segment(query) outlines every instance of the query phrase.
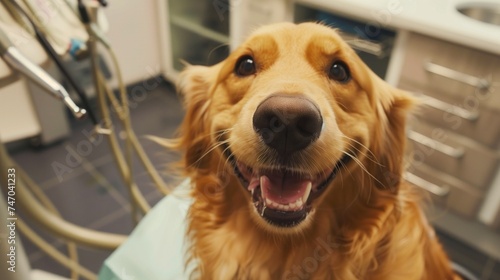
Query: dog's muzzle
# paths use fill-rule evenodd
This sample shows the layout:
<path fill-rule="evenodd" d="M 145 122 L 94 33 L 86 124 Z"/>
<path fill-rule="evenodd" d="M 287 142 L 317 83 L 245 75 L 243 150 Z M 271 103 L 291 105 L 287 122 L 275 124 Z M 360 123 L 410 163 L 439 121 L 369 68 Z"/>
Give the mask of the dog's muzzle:
<path fill-rule="evenodd" d="M 261 139 L 264 150 L 263 154 L 258 155 L 259 164 L 252 166 L 246 164 L 244 159 L 237 159 L 227 143 L 220 146 L 233 167 L 236 175 L 240 180 L 245 189 L 250 192 L 253 204 L 258 214 L 266 221 L 272 225 L 279 227 L 293 227 L 300 224 L 312 210 L 312 202 L 319 197 L 334 178 L 340 169 L 348 163 L 351 158 L 347 152 L 331 166 L 315 173 L 308 172 L 306 165 L 302 160 L 308 148 L 319 138 L 323 128 L 323 118 L 317 105 L 311 100 L 304 96 L 296 95 L 283 95 L 275 94 L 267 98 L 259 104 L 254 113 L 252 121 L 256 136 Z"/>

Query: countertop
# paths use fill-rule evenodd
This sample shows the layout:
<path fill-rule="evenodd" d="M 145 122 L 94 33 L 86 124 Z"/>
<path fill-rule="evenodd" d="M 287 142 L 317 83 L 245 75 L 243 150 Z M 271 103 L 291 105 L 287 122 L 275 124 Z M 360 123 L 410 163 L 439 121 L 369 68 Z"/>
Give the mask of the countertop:
<path fill-rule="evenodd" d="M 298 0 L 297 3 L 302 3 L 306 5 L 320 7 L 325 10 L 353 18 L 357 18 L 375 26 L 412 31 L 489 52 L 500 55 L 500 26 L 484 23 L 467 17 L 458 12 L 456 7 L 470 3 L 495 3 L 500 6 L 500 0 L 385 0 L 338 0 L 334 1 L 328 0 Z"/>

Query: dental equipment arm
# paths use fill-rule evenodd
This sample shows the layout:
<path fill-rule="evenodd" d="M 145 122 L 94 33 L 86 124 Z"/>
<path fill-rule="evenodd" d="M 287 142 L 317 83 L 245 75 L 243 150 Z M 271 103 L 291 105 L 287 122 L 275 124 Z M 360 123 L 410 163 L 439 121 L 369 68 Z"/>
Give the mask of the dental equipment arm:
<path fill-rule="evenodd" d="M 63 102 L 77 119 L 83 118 L 86 114 L 86 110 L 77 106 L 71 98 L 65 88 L 61 85 L 40 67 L 29 60 L 14 46 L 4 31 L 0 29 L 0 55 L 10 66 L 26 76 L 35 82 L 50 93 L 53 96 L 63 101 Z"/>

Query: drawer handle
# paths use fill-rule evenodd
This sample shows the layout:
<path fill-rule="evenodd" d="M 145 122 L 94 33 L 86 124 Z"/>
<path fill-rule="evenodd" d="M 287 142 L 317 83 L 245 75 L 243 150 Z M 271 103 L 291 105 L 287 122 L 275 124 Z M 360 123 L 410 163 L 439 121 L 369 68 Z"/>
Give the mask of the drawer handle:
<path fill-rule="evenodd" d="M 484 78 L 480 78 L 460 72 L 440 65 L 430 62 L 426 62 L 424 66 L 425 70 L 428 72 L 453 80 L 467 84 L 477 88 L 481 90 L 487 90 L 490 86 L 490 82 Z"/>
<path fill-rule="evenodd" d="M 424 179 L 414 174 L 409 172 L 405 172 L 404 174 L 404 178 L 409 182 L 414 185 L 427 191 L 437 196 L 442 197 L 447 196 L 450 191 L 450 187 L 446 185 L 442 186 L 439 186 Z"/>
<path fill-rule="evenodd" d="M 423 103 L 428 106 L 442 111 L 450 113 L 454 115 L 462 118 L 469 121 L 473 121 L 477 120 L 479 116 L 479 112 L 472 112 L 454 105 L 448 103 L 424 94 L 414 94 L 422 99 Z"/>
<path fill-rule="evenodd" d="M 387 48 L 388 42 L 378 42 L 362 39 L 356 36 L 351 35 L 343 33 L 341 36 L 353 49 L 366 53 L 373 55 L 379 58 L 384 58 L 387 54 Z"/>
<path fill-rule="evenodd" d="M 460 159 L 464 154 L 464 150 L 461 148 L 455 148 L 433 139 L 417 132 L 409 130 L 407 134 L 408 138 L 420 144 L 428 147 L 432 149 L 440 152 L 456 159 Z"/>

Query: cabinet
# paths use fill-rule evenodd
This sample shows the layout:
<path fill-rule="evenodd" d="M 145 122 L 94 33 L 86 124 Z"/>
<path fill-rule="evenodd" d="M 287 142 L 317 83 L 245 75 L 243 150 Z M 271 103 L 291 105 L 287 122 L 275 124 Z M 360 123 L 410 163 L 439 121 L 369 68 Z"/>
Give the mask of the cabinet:
<path fill-rule="evenodd" d="M 500 160 L 500 81 L 500 56 L 484 52 L 423 35 L 409 32 L 405 41 L 398 86 L 420 97 L 423 104 L 415 113 L 409 124 L 408 134 L 409 142 L 409 164 L 405 178 L 411 183 L 425 190 L 434 203 L 429 207 L 428 216 L 440 233 L 452 238 L 441 238 L 452 259 L 462 264 L 473 271 L 490 274 L 491 279 L 497 279 L 491 269 L 492 264 L 500 260 L 500 236 L 498 232 L 500 196 L 496 193 L 500 192 L 499 164 Z M 497 232 L 492 228 L 497 227 Z"/>
<path fill-rule="evenodd" d="M 407 44 L 398 86 L 415 94 L 421 98 L 423 105 L 416 114 L 416 118 L 410 124 L 408 135 L 411 144 L 410 161 L 407 178 L 412 183 L 430 192 L 436 203 L 466 217 L 475 218 L 479 213 L 480 207 L 498 169 L 500 158 L 499 148 L 500 140 L 500 95 L 497 94 L 500 82 L 500 57 L 495 55 L 468 48 L 415 33 L 410 33 L 407 39 Z"/>
<path fill-rule="evenodd" d="M 213 65 L 223 60 L 229 54 L 230 22 L 230 7 L 229 0 L 205 0 L 201 1 L 189 0 L 170 0 L 168 1 L 159 1 L 159 13 L 161 28 L 160 27 L 162 46 L 162 55 L 163 73 L 170 80 L 175 80 L 178 74 L 184 67 L 185 63 L 200 65 Z"/>

